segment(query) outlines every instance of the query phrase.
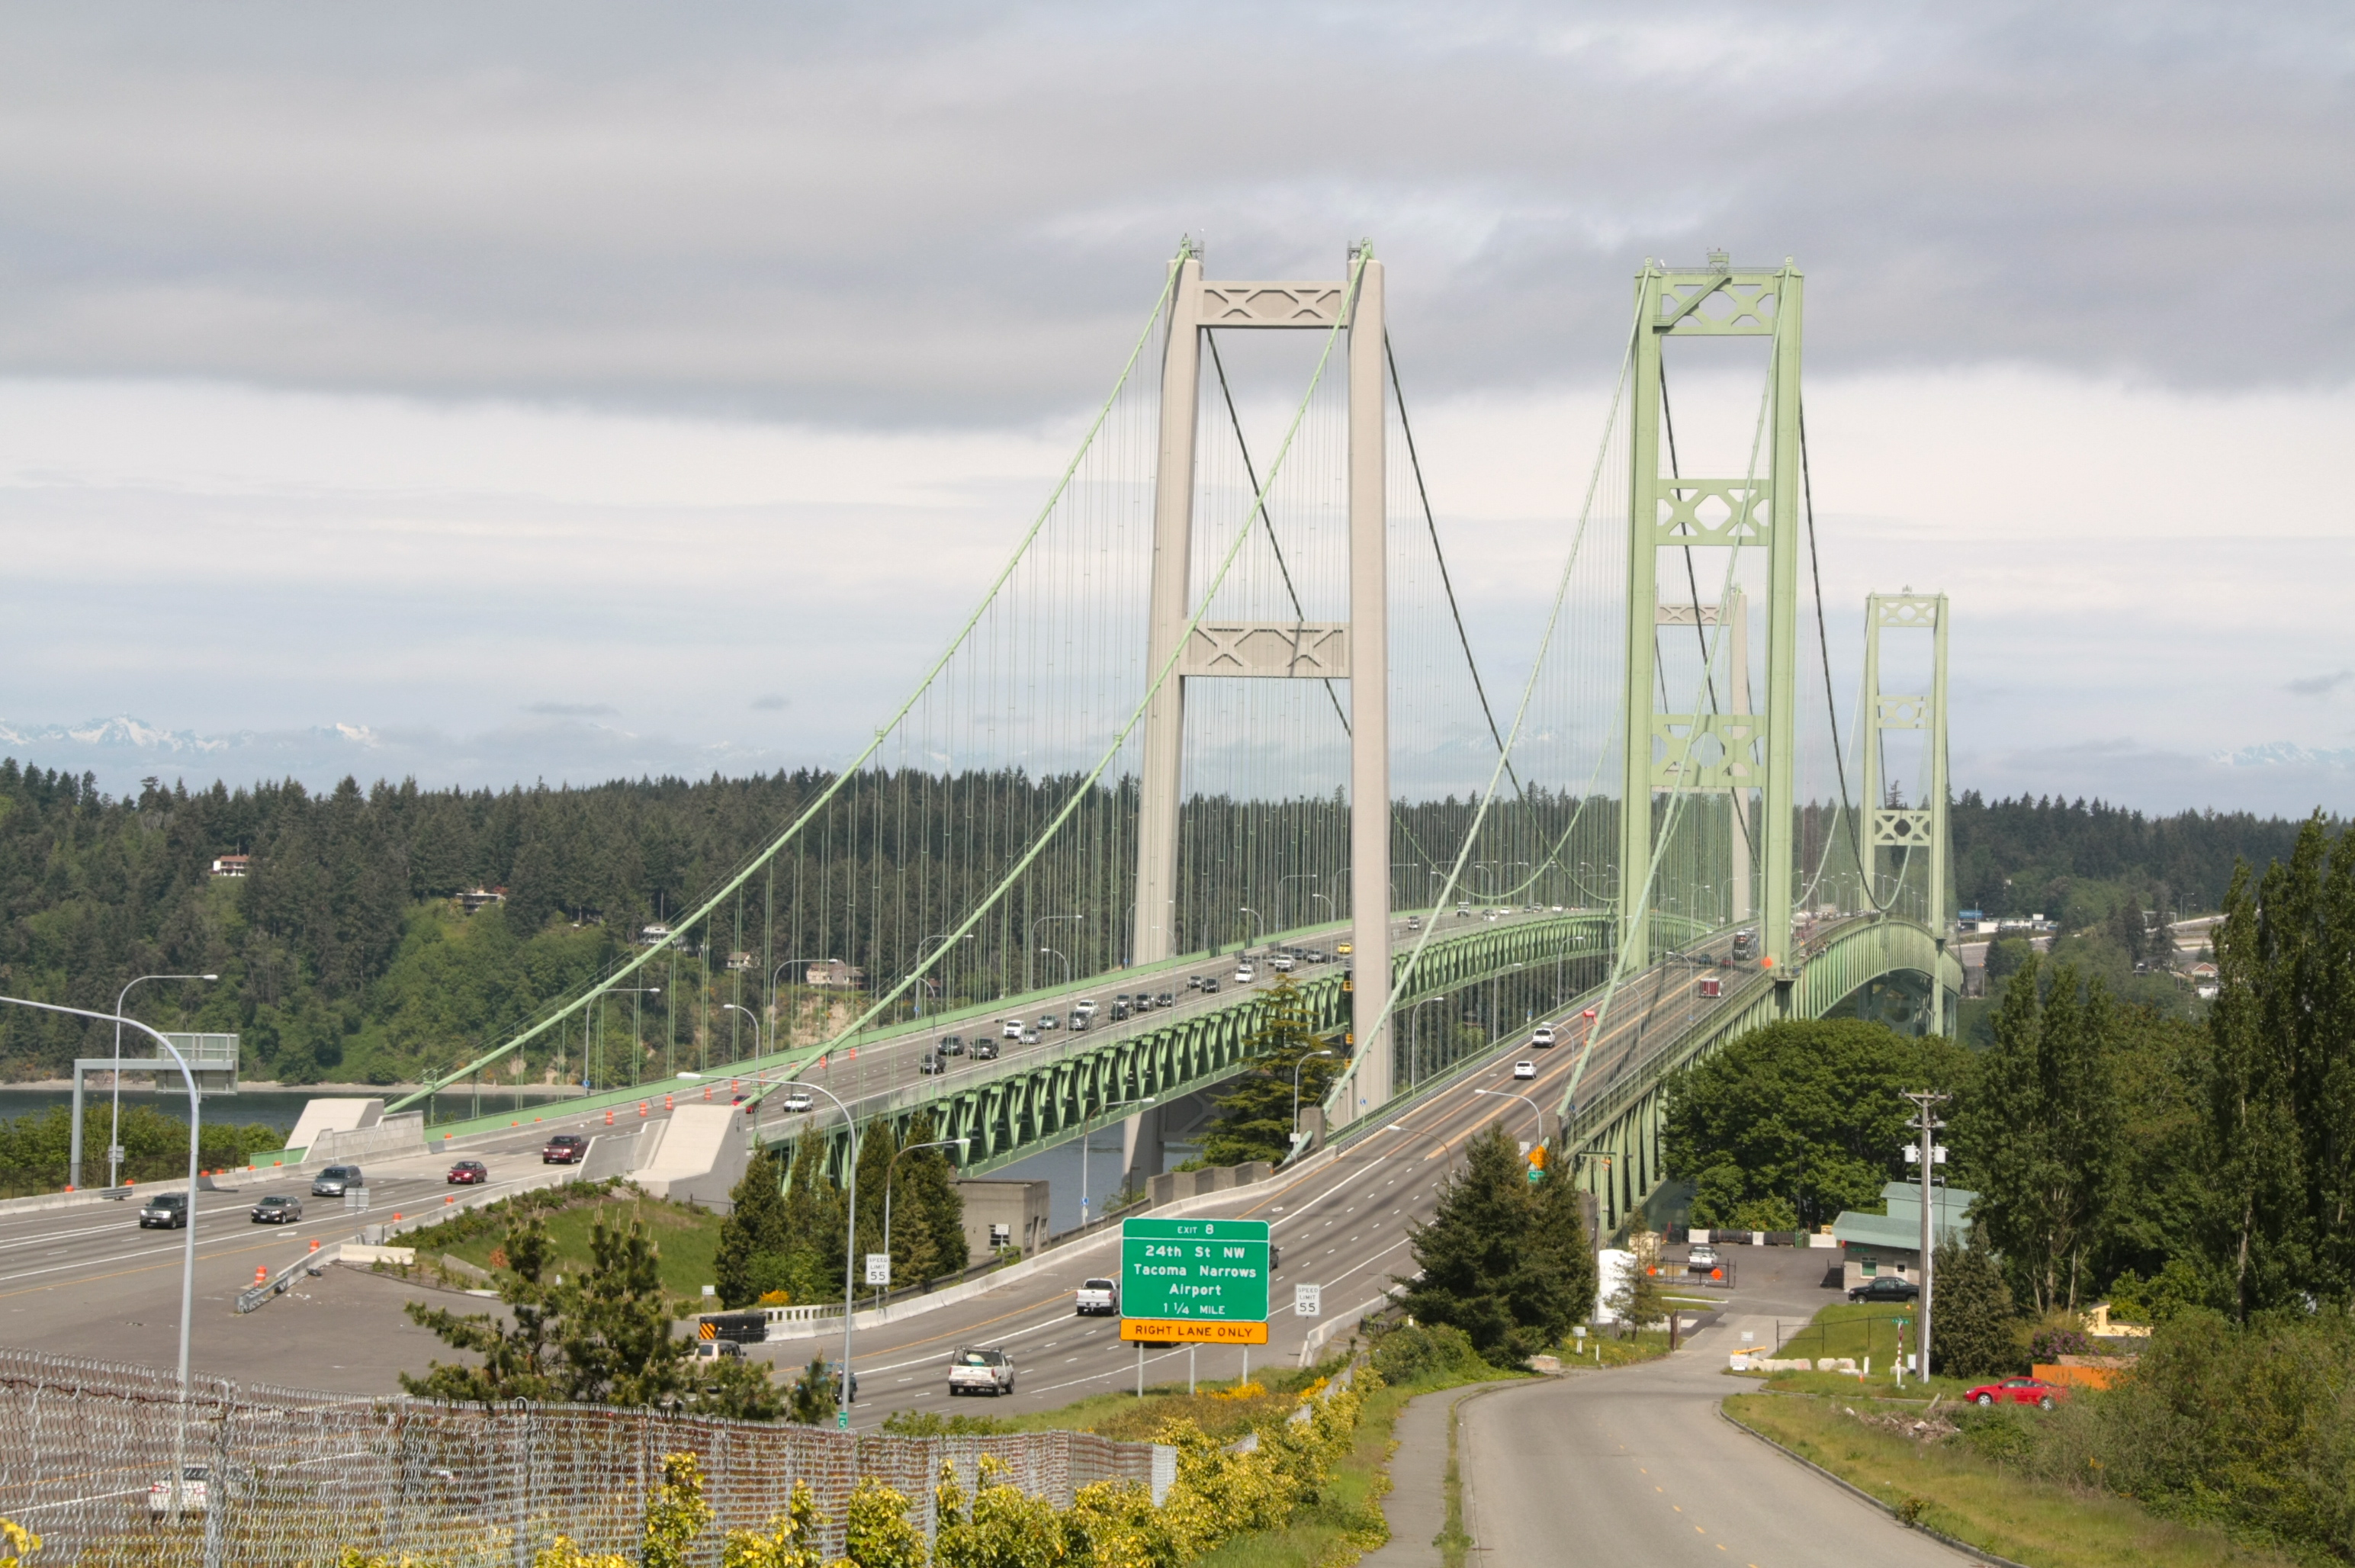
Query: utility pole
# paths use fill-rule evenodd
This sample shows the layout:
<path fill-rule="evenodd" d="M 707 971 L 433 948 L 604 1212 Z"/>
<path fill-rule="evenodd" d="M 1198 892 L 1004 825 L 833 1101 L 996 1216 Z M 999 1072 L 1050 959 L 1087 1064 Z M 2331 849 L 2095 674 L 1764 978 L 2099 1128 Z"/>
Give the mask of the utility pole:
<path fill-rule="evenodd" d="M 1926 1381 L 1931 1366 L 1934 1223 L 1932 1205 L 1935 1195 L 1932 1180 L 1932 1169 L 1937 1149 L 1934 1135 L 1946 1125 L 1934 1115 L 1934 1106 L 1949 1099 L 1949 1094 L 1927 1091 L 1904 1093 L 1904 1097 L 1916 1105 L 1917 1116 L 1913 1125 L 1919 1136 L 1917 1156 L 1921 1186 L 1921 1253 L 1918 1346 L 1922 1374 Z"/>

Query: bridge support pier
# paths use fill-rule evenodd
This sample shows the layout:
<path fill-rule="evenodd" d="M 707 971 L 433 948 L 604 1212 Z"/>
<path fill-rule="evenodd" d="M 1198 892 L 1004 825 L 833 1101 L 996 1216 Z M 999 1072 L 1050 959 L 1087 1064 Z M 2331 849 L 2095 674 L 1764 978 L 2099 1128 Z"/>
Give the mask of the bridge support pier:
<path fill-rule="evenodd" d="M 1156 1104 L 1126 1119 L 1123 1125 L 1124 1173 L 1121 1190 L 1145 1190 L 1151 1179 L 1162 1173 L 1165 1157 L 1165 1107 Z"/>

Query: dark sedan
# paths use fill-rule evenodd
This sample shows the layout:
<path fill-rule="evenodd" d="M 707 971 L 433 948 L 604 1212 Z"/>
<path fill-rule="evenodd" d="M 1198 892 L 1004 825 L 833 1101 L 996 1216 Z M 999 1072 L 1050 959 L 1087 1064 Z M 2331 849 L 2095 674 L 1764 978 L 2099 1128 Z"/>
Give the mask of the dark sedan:
<path fill-rule="evenodd" d="M 1918 1300 L 1920 1293 L 1918 1285 L 1895 1275 L 1881 1275 L 1848 1291 L 1849 1299 L 1855 1303 L 1912 1303 Z"/>
<path fill-rule="evenodd" d="M 303 1210 L 299 1200 L 292 1196 L 272 1195 L 263 1197 L 250 1210 L 251 1222 L 285 1224 L 302 1220 Z"/>

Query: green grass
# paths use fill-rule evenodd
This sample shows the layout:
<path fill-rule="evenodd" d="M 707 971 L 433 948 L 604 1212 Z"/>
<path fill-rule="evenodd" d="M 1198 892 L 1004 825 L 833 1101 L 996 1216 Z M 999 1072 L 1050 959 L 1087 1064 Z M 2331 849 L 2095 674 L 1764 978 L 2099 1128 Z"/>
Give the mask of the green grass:
<path fill-rule="evenodd" d="M 555 1258 L 549 1272 L 573 1275 L 586 1269 L 591 1260 L 591 1231 L 596 1219 L 625 1228 L 633 1218 L 641 1221 L 657 1248 L 664 1290 L 676 1298 L 699 1302 L 702 1285 L 712 1282 L 721 1218 L 708 1211 L 643 1196 L 623 1188 L 606 1189 L 583 1187 L 572 1204 L 543 1216 Z M 504 1215 L 493 1214 L 475 1220 L 427 1228 L 398 1238 L 400 1244 L 415 1247 L 420 1267 L 431 1271 L 434 1256 L 447 1255 L 485 1269 L 496 1267 L 492 1255 L 502 1246 L 506 1230 Z"/>
<path fill-rule="evenodd" d="M 2128 1562 L 2145 1568 L 2206 1568 L 2227 1563 L 2265 1568 L 2294 1568 L 2290 1556 L 2237 1546 L 2222 1531 L 2159 1520 L 2128 1499 L 2026 1478 L 1973 1453 L 1956 1437 L 1928 1445 L 1859 1421 L 1850 1409 L 1867 1416 L 1885 1412 L 1912 1420 L 1923 1413 L 1919 1404 L 1864 1400 L 1853 1393 L 1843 1399 L 1748 1394 L 1727 1399 L 1724 1408 L 1739 1420 L 1892 1507 L 1916 1509 L 1920 1523 L 1984 1550 L 2035 1568 L 2105 1568 Z"/>
<path fill-rule="evenodd" d="M 1901 1391 L 1894 1377 L 1901 1319 L 1905 1320 L 1903 1346 L 1910 1353 L 1914 1348 L 1914 1327 L 1919 1318 L 1914 1308 L 1891 1304 L 1828 1304 L 1772 1354 L 1774 1359 L 1850 1358 L 1861 1368 L 1869 1355 L 1873 1368 L 1869 1379 L 1861 1381 L 1854 1374 L 1822 1371 L 1730 1374 L 1736 1376 L 1767 1376 L 1766 1386 L 1776 1392 L 1858 1397 L 1869 1389 L 1875 1394 L 1925 1401 L 1937 1394 L 1954 1401 L 1977 1381 L 1938 1376 L 1925 1388 L 1918 1377 L 1907 1375 Z"/>

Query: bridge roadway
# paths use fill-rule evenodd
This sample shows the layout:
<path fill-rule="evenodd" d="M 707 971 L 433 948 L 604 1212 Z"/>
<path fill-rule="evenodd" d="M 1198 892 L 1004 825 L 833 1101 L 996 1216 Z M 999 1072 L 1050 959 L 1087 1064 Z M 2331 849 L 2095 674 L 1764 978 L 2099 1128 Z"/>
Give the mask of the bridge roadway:
<path fill-rule="evenodd" d="M 1535 1137 L 1538 1118 L 1529 1104 L 1475 1094 L 1475 1089 L 1527 1095 L 1543 1113 L 1545 1135 L 1558 1132 L 1554 1112 L 1585 1042 L 1573 1037 L 1550 1051 L 1530 1047 L 1526 1028 L 1459 1071 L 1394 1101 L 1390 1114 L 1301 1172 L 1236 1190 L 1188 1214 L 1268 1221 L 1281 1258 L 1271 1291 L 1270 1344 L 1249 1351 L 1252 1363 L 1298 1360 L 1305 1339 L 1319 1324 L 1293 1314 L 1295 1285 L 1318 1284 L 1327 1319 L 1378 1304 L 1395 1279 L 1413 1275 L 1410 1228 L 1433 1217 L 1444 1179 L 1471 1134 L 1500 1118 L 1518 1142 Z M 1116 1319 L 1077 1317 L 1072 1295 L 1085 1278 L 1118 1270 L 1117 1237 L 1109 1227 L 1103 1236 L 1051 1249 L 1034 1272 L 962 1302 L 854 1335 L 854 1361 L 862 1385 L 854 1424 L 867 1427 L 902 1409 L 981 1413 L 1047 1409 L 1136 1385 L 1138 1350 L 1119 1339 Z M 1695 961 L 1710 965 L 1732 942 L 1728 934 L 1625 983 L 1587 1065 L 1585 1082 L 1607 1081 L 1646 1054 L 1664 1028 L 1685 1024 L 1688 1009 L 1721 1005 L 1689 1000 Z M 948 1360 L 957 1348 L 1003 1345 L 1017 1360 L 1017 1393 L 998 1401 L 951 1401 L 945 1389 Z M 1243 1371 L 1244 1351 L 1232 1346 L 1146 1350 L 1147 1384 L 1183 1383 L 1190 1365 L 1202 1381 L 1231 1381 Z M 753 1353 L 789 1372 L 815 1354 L 839 1359 L 839 1321 L 827 1333 L 753 1347 Z M 1534 1080 L 1514 1080 L 1514 1062 L 1526 1060 L 1537 1069 Z"/>
<path fill-rule="evenodd" d="M 1525 1029 L 1455 1073 L 1404 1096 L 1383 1122 L 1350 1138 L 1324 1164 L 1232 1193 L 1207 1211 L 1270 1220 L 1282 1252 L 1269 1347 L 1252 1356 L 1296 1356 L 1310 1325 L 1291 1315 L 1291 1285 L 1322 1284 L 1328 1315 L 1376 1299 L 1392 1275 L 1411 1273 L 1406 1227 L 1431 1215 L 1438 1179 L 1468 1133 L 1502 1115 L 1522 1139 L 1535 1122 L 1527 1105 L 1474 1096 L 1475 1086 L 1525 1093 L 1545 1110 L 1548 1134 L 1580 1045 L 1529 1050 Z M 446 1158 L 439 1150 L 366 1160 L 373 1205 L 367 1215 L 346 1212 L 340 1200 L 307 1198 L 308 1176 L 264 1171 L 232 1179 L 239 1190 L 198 1193 L 195 1365 L 199 1372 L 292 1384 L 391 1392 L 396 1368 L 416 1371 L 437 1348 L 400 1317 L 392 1283 L 325 1281 L 303 1288 L 340 1302 L 363 1287 L 386 1296 L 385 1307 L 312 1315 L 287 1297 L 240 1317 L 233 1300 L 261 1265 L 273 1274 L 305 1256 L 310 1245 L 357 1238 L 362 1225 L 444 1207 Z M 179 1232 L 138 1229 L 134 1204 L 101 1203 L 0 1217 L 0 1344 L 165 1366 L 173 1364 L 181 1255 Z M 1108 1238 L 1056 1248 L 1035 1273 L 968 1300 L 856 1336 L 864 1424 L 899 1408 L 944 1408 L 946 1356 L 961 1343 L 1006 1343 L 1022 1370 L 1009 1409 L 1040 1408 L 1135 1383 L 1135 1356 L 1109 1320 L 1072 1318 L 1070 1295 L 1082 1278 L 1114 1266 Z M 1670 965 L 1624 985 L 1584 1079 L 1607 1082 L 1688 1007 L 1687 965 Z M 537 1153 L 549 1132 L 570 1125 L 602 1125 L 602 1115 L 549 1117 L 472 1141 L 464 1152 L 490 1167 L 493 1195 L 554 1175 Z M 304 1197 L 304 1220 L 280 1228 L 250 1222 L 251 1202 L 272 1191 Z M 819 1348 L 838 1355 L 838 1337 L 764 1345 L 760 1354 L 790 1366 Z M 1232 1377 L 1241 1365 L 1239 1350 L 1199 1351 L 1202 1377 Z M 1148 1379 L 1183 1378 L 1186 1351 L 1148 1352 Z M 1537 1063 L 1533 1083 L 1509 1078 L 1515 1058 Z"/>

